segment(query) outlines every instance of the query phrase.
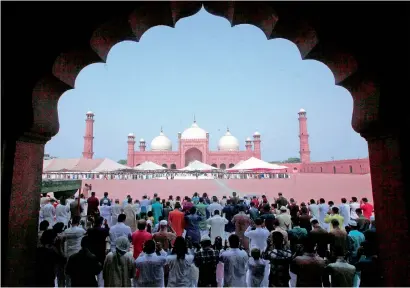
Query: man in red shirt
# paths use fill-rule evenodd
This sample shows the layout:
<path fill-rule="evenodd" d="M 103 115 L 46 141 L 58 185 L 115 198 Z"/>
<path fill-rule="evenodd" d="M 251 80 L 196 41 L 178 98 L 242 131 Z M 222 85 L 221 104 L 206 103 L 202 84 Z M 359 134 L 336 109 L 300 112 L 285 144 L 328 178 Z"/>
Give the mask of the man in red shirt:
<path fill-rule="evenodd" d="M 146 226 L 146 221 L 144 220 L 139 220 L 137 226 L 138 230 L 136 231 L 132 234 L 133 254 L 134 260 L 135 258 L 136 260 L 143 250 L 144 244 L 147 241 L 152 239 L 152 237 L 151 233 L 150 233 L 145 230 Z"/>
<path fill-rule="evenodd" d="M 372 215 L 373 209 L 373 205 L 372 205 L 369 203 L 367 198 L 362 198 L 361 202 L 360 203 L 360 208 L 362 209 L 364 217 L 368 218 L 369 220 Z"/>
<path fill-rule="evenodd" d="M 182 236 L 185 226 L 185 222 L 184 220 L 185 214 L 179 210 L 181 207 L 180 203 L 178 202 L 176 203 L 175 204 L 175 209 L 171 212 L 169 212 L 168 220 L 169 220 L 170 225 L 175 232 L 177 236 Z"/>
<path fill-rule="evenodd" d="M 94 216 L 98 211 L 99 201 L 97 197 L 95 197 L 95 192 L 91 192 L 91 197 L 88 198 L 87 201 L 88 206 L 87 211 L 87 216 Z"/>

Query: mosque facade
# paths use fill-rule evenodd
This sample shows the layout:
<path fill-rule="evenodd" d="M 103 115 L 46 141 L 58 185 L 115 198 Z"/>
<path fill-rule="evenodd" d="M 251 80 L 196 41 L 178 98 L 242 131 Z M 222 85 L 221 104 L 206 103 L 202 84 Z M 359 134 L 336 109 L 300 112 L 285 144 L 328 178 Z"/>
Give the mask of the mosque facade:
<path fill-rule="evenodd" d="M 242 160 L 246 160 L 252 157 L 261 159 L 261 134 L 255 131 L 252 138 L 245 138 L 245 150 L 240 151 L 240 141 L 227 129 L 226 134 L 219 139 L 217 151 L 211 151 L 209 147 L 209 133 L 199 126 L 195 119 L 191 126 L 177 135 L 178 139 L 178 147 L 173 151 L 172 142 L 165 134 L 162 130 L 150 143 L 149 150 L 145 140 L 141 138 L 136 149 L 136 136 L 132 133 L 128 134 L 127 149 L 127 166 L 132 167 L 137 166 L 146 161 L 150 161 L 167 168 L 174 169 L 180 169 L 187 166 L 191 162 L 196 160 L 221 169 L 231 168 Z M 301 163 L 284 163 L 288 168 L 288 172 L 346 174 L 365 174 L 370 173 L 369 158 L 340 160 L 321 162 L 311 162 L 310 158 L 309 137 L 307 126 L 307 116 L 305 109 L 300 109 L 298 113 L 299 129 L 299 140 L 300 148 L 299 152 Z M 84 140 L 84 145 L 83 158 L 92 159 L 93 155 L 93 143 L 94 137 L 93 133 L 94 117 L 94 113 L 90 111 L 86 113 L 86 126 Z"/>
<path fill-rule="evenodd" d="M 242 160 L 246 160 L 252 157 L 261 158 L 261 141 L 259 132 L 253 133 L 253 139 L 249 138 L 245 139 L 245 151 L 240 151 L 240 145 L 238 139 L 232 135 L 228 128 L 224 136 L 219 139 L 217 152 L 209 149 L 209 133 L 199 126 L 195 119 L 191 126 L 183 131 L 182 133 L 178 133 L 178 146 L 175 152 L 172 148 L 172 142 L 161 129 L 160 134 L 153 139 L 150 144 L 150 150 L 147 150 L 146 142 L 143 138 L 139 140 L 138 150 L 135 149 L 136 142 L 134 134 L 130 133 L 128 136 L 128 142 L 127 165 L 131 167 L 137 166 L 146 161 L 150 161 L 170 169 L 179 169 L 185 167 L 191 162 L 197 160 L 221 169 L 231 168 Z"/>

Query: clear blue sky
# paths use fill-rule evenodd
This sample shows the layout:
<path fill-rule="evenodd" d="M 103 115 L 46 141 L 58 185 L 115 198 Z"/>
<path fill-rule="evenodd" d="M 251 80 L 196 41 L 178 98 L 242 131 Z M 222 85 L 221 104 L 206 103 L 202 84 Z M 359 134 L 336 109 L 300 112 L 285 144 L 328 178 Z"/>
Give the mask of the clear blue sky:
<path fill-rule="evenodd" d="M 144 34 L 139 42 L 121 42 L 112 48 L 106 64 L 99 63 L 88 66 L 82 70 L 76 80 L 75 89 L 69 90 L 60 98 L 59 105 L 60 132 L 46 146 L 46 153 L 62 158 L 76 158 L 82 155 L 85 124 L 85 114 L 89 109 L 95 113 L 94 138 L 94 158 L 108 157 L 114 160 L 126 159 L 127 149 L 127 135 L 131 132 L 135 134 L 137 140 L 144 138 L 149 146 L 152 139 L 159 134 L 161 125 L 173 144 L 173 150 L 177 149 L 177 134 L 192 124 L 194 113 L 199 126 L 210 132 L 210 148 L 216 150 L 218 141 L 229 125 L 231 133 L 238 138 L 243 150 L 245 138 L 250 137 L 257 129 L 261 134 L 262 159 L 269 161 L 298 157 L 299 145 L 297 112 L 303 107 L 307 112 L 312 161 L 368 157 L 367 143 L 351 128 L 352 98 L 348 91 L 334 84 L 334 75 L 324 64 L 313 60 L 302 60 L 299 51 L 293 43 L 283 39 L 267 40 L 262 31 L 252 25 L 242 25 L 231 27 L 228 21 L 201 10 L 197 15 L 179 20 L 175 28 L 160 26 L 152 28 Z"/>

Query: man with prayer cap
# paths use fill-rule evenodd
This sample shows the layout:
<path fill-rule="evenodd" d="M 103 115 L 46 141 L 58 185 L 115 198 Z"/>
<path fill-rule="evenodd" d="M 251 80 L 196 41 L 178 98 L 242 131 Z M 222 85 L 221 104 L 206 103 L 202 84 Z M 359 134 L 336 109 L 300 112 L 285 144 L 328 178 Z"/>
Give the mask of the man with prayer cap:
<path fill-rule="evenodd" d="M 120 203 L 119 199 L 115 199 L 115 203 L 112 207 L 112 225 L 113 225 L 117 224 L 117 219 L 119 215 L 123 212 L 123 209 Z"/>
<path fill-rule="evenodd" d="M 275 218 L 278 219 L 279 223 L 279 227 L 286 231 L 292 229 L 292 223 L 291 216 L 288 212 L 287 214 L 287 209 L 285 206 L 281 206 L 280 209 L 280 214 Z"/>
<path fill-rule="evenodd" d="M 351 263 L 355 263 L 358 259 L 357 258 L 357 254 L 358 250 L 362 243 L 363 242 L 365 241 L 365 237 L 363 233 L 358 230 L 358 225 L 356 220 L 349 220 L 348 225 L 350 229 L 349 233 L 348 234 L 348 240 L 349 246 L 348 244 L 350 255 L 349 254 L 350 261 Z"/>
<path fill-rule="evenodd" d="M 161 220 L 159 224 L 159 231 L 153 234 L 153 239 L 156 243 L 159 242 L 165 251 L 168 251 L 170 247 L 170 243 L 177 237 L 175 233 L 172 229 L 168 224 L 169 223 L 165 220 Z M 168 232 L 168 228 L 172 231 L 173 232 Z"/>
<path fill-rule="evenodd" d="M 130 243 L 127 237 L 121 236 L 116 239 L 115 246 L 116 250 L 114 252 L 110 252 L 106 257 L 103 269 L 104 287 L 131 287 L 131 278 L 134 278 L 136 268 L 134 259 L 132 254 L 129 250 L 130 246 Z"/>

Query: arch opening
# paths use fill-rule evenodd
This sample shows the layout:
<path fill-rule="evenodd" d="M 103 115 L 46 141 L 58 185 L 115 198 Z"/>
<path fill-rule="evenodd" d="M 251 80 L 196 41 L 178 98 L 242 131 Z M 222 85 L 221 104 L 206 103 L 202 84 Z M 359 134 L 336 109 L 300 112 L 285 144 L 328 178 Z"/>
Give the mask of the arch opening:
<path fill-rule="evenodd" d="M 202 162 L 203 156 L 201 151 L 197 148 L 194 147 L 189 149 L 185 152 L 185 166 L 188 166 L 191 162 L 195 161 L 199 161 Z"/>

